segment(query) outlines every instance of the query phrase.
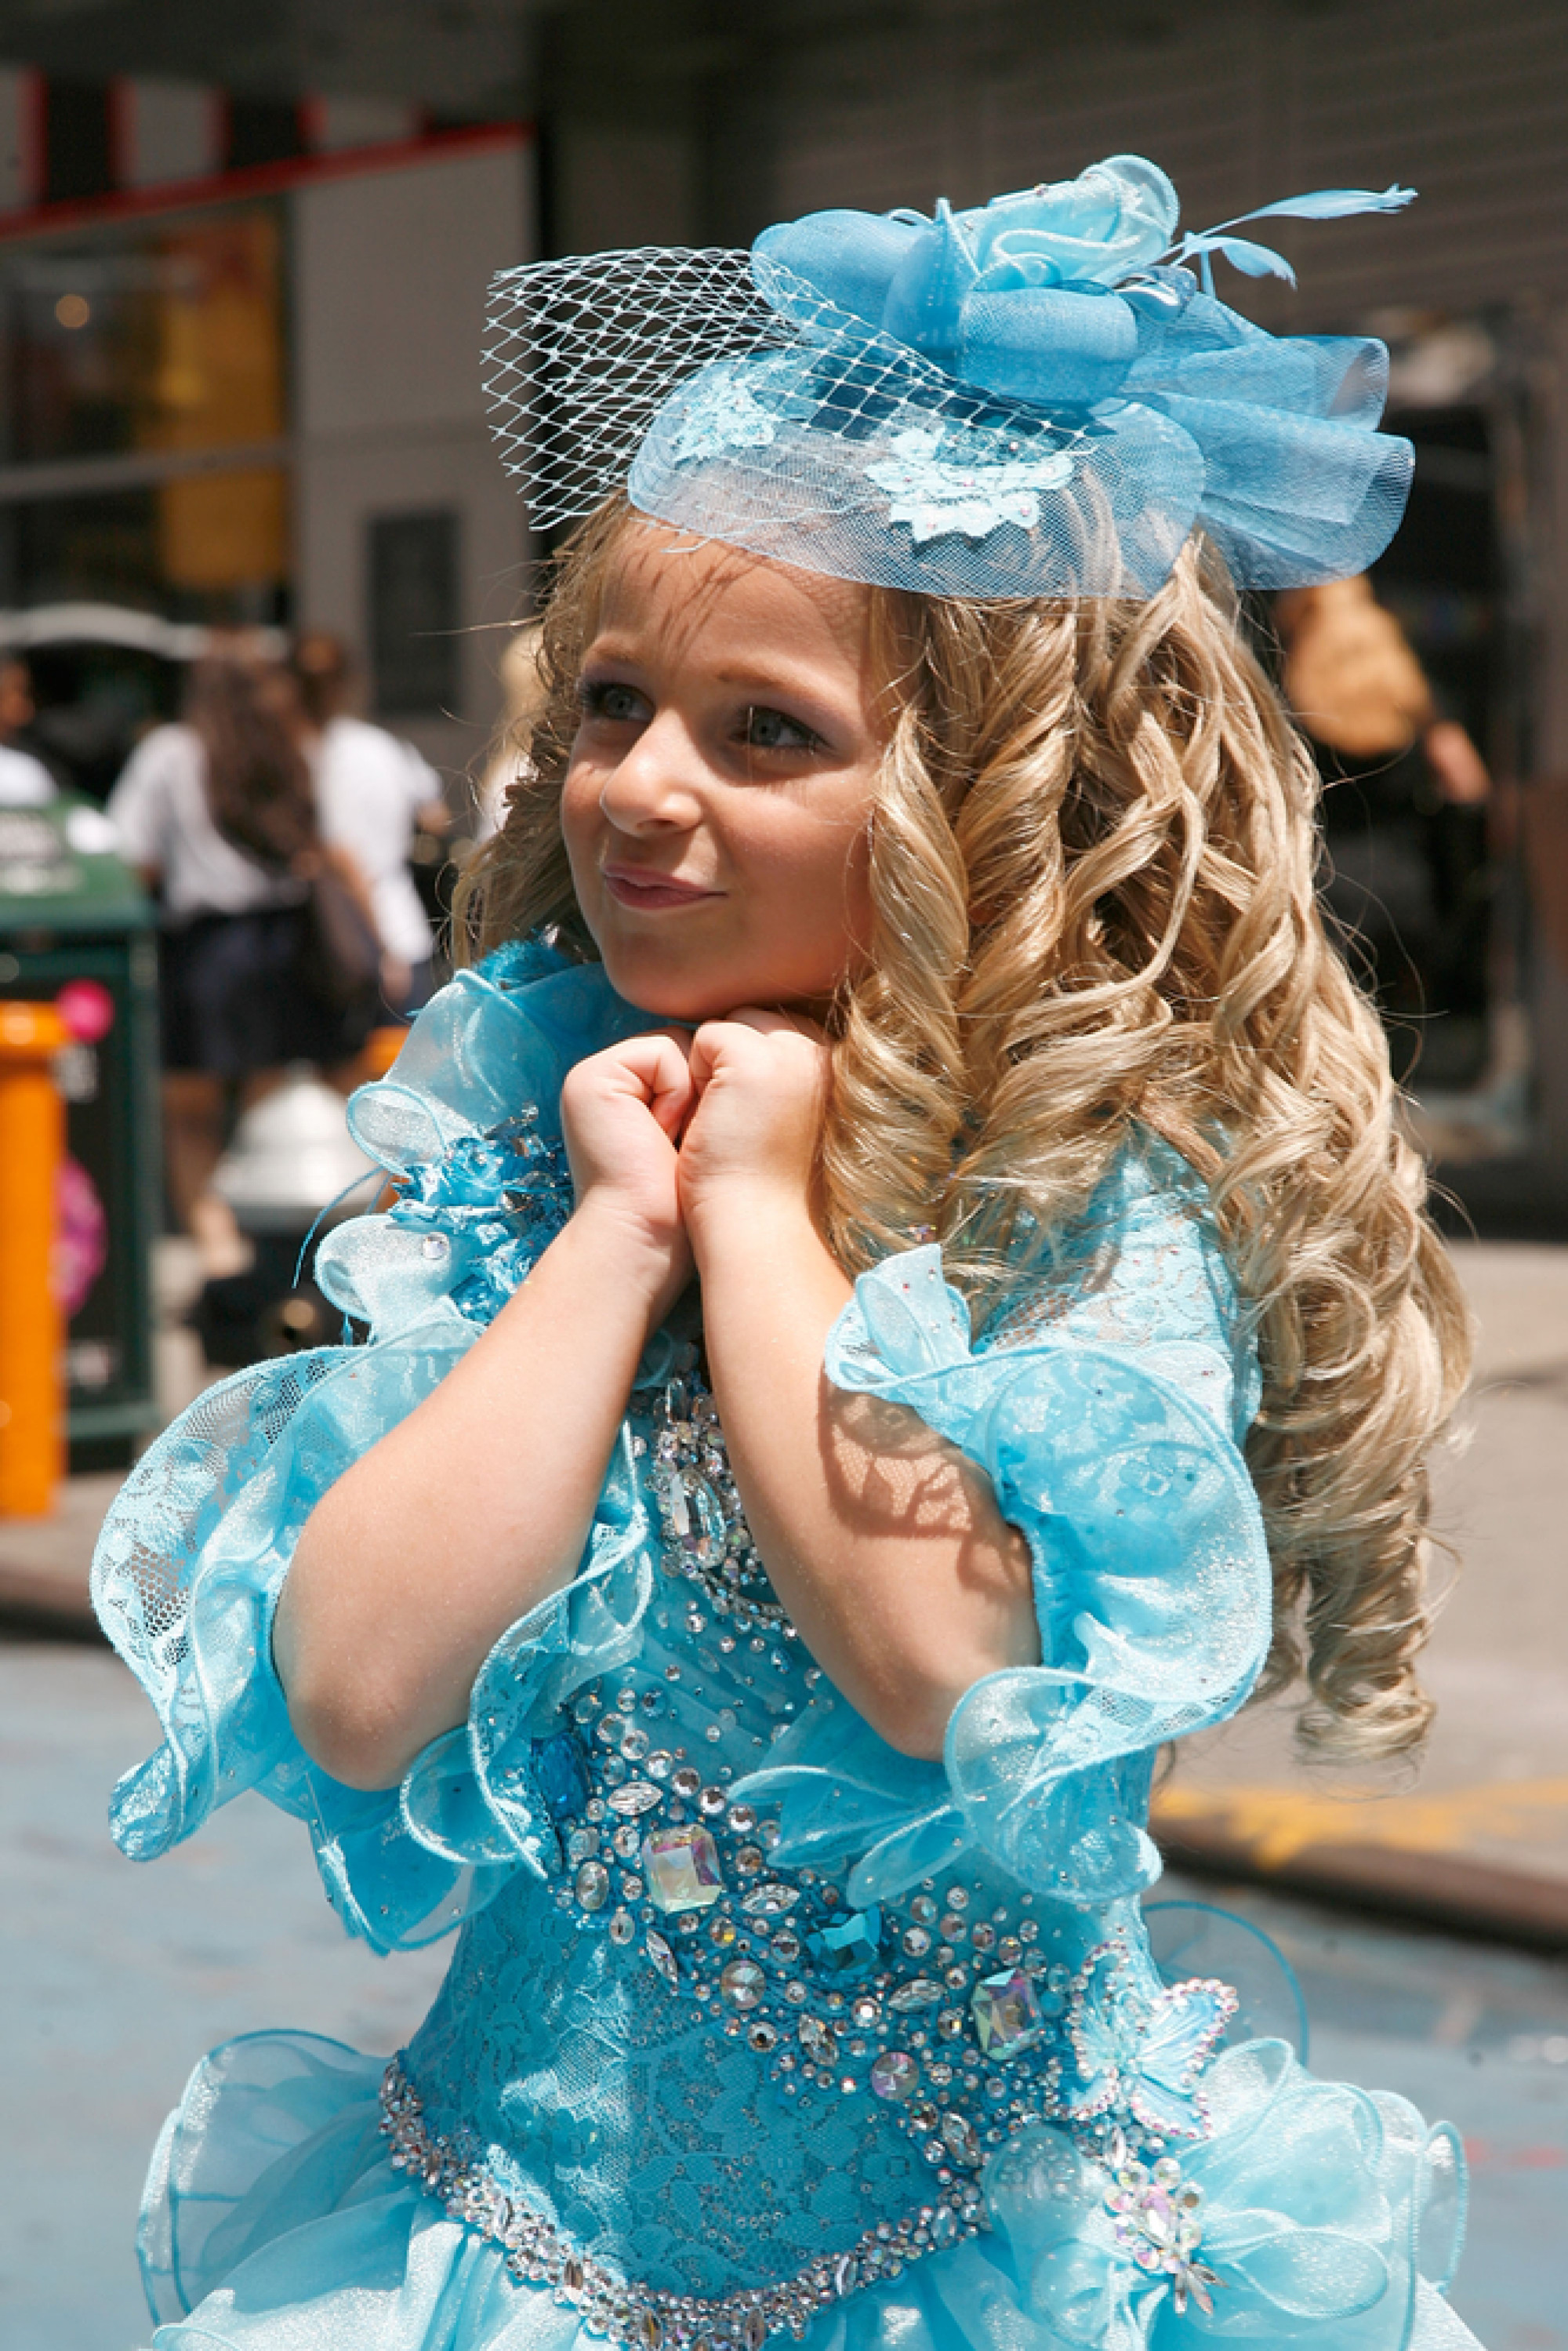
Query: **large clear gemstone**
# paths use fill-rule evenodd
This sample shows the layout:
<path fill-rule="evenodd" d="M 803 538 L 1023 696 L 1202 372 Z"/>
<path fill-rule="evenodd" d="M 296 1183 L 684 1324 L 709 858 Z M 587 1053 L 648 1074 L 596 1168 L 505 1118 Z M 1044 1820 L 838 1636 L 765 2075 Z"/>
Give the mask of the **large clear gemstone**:
<path fill-rule="evenodd" d="M 910 2013 L 936 2005 L 943 1996 L 940 1985 L 926 1977 L 917 1977 L 894 1990 L 889 1996 L 889 2005 L 899 2013 Z"/>
<path fill-rule="evenodd" d="M 782 1881 L 768 1880 L 758 1885 L 744 1896 L 741 1907 L 748 1916 L 766 1919 L 783 1916 L 798 1903 L 800 1897 L 799 1889 Z"/>
<path fill-rule="evenodd" d="M 1033 2044 L 1040 2035 L 1043 2021 L 1031 1979 L 1019 1970 L 1008 1970 L 982 1979 L 972 1991 L 970 2005 L 982 2051 L 989 2058 L 1005 2061 Z"/>
<path fill-rule="evenodd" d="M 824 2021 L 806 2014 L 800 2019 L 798 2029 L 800 2042 L 809 2056 L 818 2064 L 830 2065 L 836 2062 L 837 2049 L 837 2037 L 832 2027 Z"/>
<path fill-rule="evenodd" d="M 737 2009 L 747 2010 L 757 2007 L 766 1991 L 766 1980 L 760 1966 L 743 1959 L 730 1961 L 720 1972 L 720 1991 Z"/>
<path fill-rule="evenodd" d="M 910 2096 L 918 2084 L 920 2073 L 919 2062 L 912 2053 L 895 2049 L 881 2053 L 873 2062 L 871 2070 L 871 2086 L 879 2099 L 901 2101 Z"/>
<path fill-rule="evenodd" d="M 601 1908 L 609 1895 L 610 1880 L 607 1869 L 597 1861 L 588 1860 L 578 1870 L 575 1880 L 576 1898 L 583 1909 L 595 1913 Z"/>
<path fill-rule="evenodd" d="M 619 1815 L 631 1818 L 658 1806 L 663 1801 L 662 1791 L 651 1782 L 641 1779 L 633 1779 L 613 1789 L 607 1799 L 610 1808 Z"/>
<path fill-rule="evenodd" d="M 706 1908 L 718 1899 L 724 1888 L 716 1847 L 710 1833 L 704 1827 L 690 1825 L 664 1828 L 653 1833 L 643 1839 L 643 1855 L 650 1897 L 660 1910 L 668 1913 Z"/>

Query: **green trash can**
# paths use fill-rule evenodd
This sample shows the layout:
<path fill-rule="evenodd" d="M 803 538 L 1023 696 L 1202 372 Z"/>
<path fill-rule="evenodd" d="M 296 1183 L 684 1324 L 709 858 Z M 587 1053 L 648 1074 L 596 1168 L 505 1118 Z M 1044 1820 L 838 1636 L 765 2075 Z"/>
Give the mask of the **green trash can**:
<path fill-rule="evenodd" d="M 67 1368 L 70 1464 L 74 1472 L 125 1466 L 140 1437 L 160 1425 L 154 1378 L 152 1250 L 161 1223 L 162 1196 L 155 913 L 136 877 L 118 855 L 103 812 L 89 802 L 63 799 L 42 808 L 0 808 L 0 997 L 53 1002 L 71 982 L 99 1035 L 66 1049 L 56 1072 L 67 1101 L 68 1157 L 61 1204 L 59 1267 L 68 1310 Z"/>

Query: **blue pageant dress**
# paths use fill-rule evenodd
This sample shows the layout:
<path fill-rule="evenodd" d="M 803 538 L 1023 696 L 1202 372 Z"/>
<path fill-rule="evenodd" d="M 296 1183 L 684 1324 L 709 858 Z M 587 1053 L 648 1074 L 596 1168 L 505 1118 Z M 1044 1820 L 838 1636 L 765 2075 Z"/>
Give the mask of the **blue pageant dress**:
<path fill-rule="evenodd" d="M 666 1332 L 649 1348 L 577 1579 L 507 1631 L 476 1677 L 468 1722 L 423 1751 L 398 1791 L 366 1795 L 332 1782 L 297 1745 L 268 1652 L 271 1613 L 299 1527 L 335 1476 L 429 1392 L 508 1296 L 570 1207 L 556 1104 L 571 1062 L 644 1024 L 591 967 L 524 945 L 455 979 L 420 1017 L 392 1075 L 355 1098 L 355 1134 L 403 1184 L 392 1210 L 342 1226 L 321 1249 L 321 1280 L 372 1342 L 254 1366 L 203 1397 L 145 1458 L 109 1518 L 94 1573 L 102 1621 L 158 1707 L 165 1742 L 115 1791 L 113 1833 L 132 1857 L 153 1858 L 247 1787 L 303 1819 L 344 1928 L 382 1951 L 461 1931 L 432 2013 L 393 2064 L 307 2034 L 251 2034 L 201 2063 L 153 2157 L 141 2246 L 160 2351 L 755 2350 L 788 2332 L 825 2351 L 1195 2351 L 1213 2336 L 1341 2351 L 1474 2346 L 1440 2294 L 1456 2252 L 1463 2188 L 1454 2139 L 1396 2098 L 1316 2082 L 1282 2039 L 1249 2038 L 1225 1982 L 1156 1972 L 1139 1901 L 1160 1866 L 1144 1826 L 1156 1747 L 1239 1708 L 1267 1651 L 1271 1591 L 1258 1509 L 1238 1446 L 1258 1400 L 1256 1357 L 1195 1177 L 1161 1144 L 1127 1149 L 1082 1221 L 977 1346 L 933 1247 L 894 1255 L 863 1277 L 829 1343 L 837 1384 L 904 1403 L 983 1466 L 1032 1549 L 1044 1664 L 989 1676 L 957 1706 L 940 1763 L 896 1754 L 835 1693 L 786 1621 L 748 1540 L 695 1346 Z"/>

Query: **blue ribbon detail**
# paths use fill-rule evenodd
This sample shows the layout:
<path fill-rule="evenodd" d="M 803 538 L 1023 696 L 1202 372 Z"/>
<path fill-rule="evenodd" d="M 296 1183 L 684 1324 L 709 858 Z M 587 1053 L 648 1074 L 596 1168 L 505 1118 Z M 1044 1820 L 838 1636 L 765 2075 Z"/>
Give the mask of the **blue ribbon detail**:
<path fill-rule="evenodd" d="M 957 391 L 1006 402 L 1127 446 L 1112 497 L 1126 551 L 1137 552 L 1139 511 L 1153 518 L 1140 581 L 1134 559 L 1130 584 L 1153 587 L 1194 519 L 1219 542 L 1241 584 L 1268 588 L 1335 577 L 1364 568 L 1385 548 L 1402 515 L 1414 460 L 1408 443 L 1377 433 L 1387 378 L 1385 347 L 1365 337 L 1275 338 L 1216 298 L 1208 280 L 1215 254 L 1249 275 L 1292 275 L 1281 256 L 1231 231 L 1266 216 L 1318 219 L 1401 209 L 1412 191 L 1330 190 L 1288 199 L 1178 240 L 1176 193 L 1163 171 L 1139 156 L 1113 156 L 1069 182 L 999 197 L 982 208 L 956 213 L 940 201 L 933 216 L 827 212 L 767 229 L 753 246 L 753 273 L 763 296 L 816 346 L 864 326 L 942 371 Z M 756 460 L 765 469 L 784 460 L 781 448 Z"/>

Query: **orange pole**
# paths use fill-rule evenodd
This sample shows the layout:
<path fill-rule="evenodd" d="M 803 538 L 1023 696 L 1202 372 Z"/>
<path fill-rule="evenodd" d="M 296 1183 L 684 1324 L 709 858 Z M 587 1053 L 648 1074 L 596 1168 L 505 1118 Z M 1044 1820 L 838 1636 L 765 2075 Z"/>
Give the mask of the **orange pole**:
<path fill-rule="evenodd" d="M 387 1074 L 395 1061 L 410 1031 L 405 1026 L 383 1026 L 372 1030 L 361 1052 L 357 1075 L 360 1082 L 380 1079 Z"/>
<path fill-rule="evenodd" d="M 72 1040 L 53 1005 L 0 1000 L 0 1516 L 41 1516 L 49 1513 L 65 1465 L 63 1380 L 64 1322 L 53 1284 L 57 1176 L 65 1152 L 65 1107 L 51 1075 L 51 1058 Z"/>

